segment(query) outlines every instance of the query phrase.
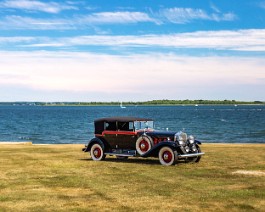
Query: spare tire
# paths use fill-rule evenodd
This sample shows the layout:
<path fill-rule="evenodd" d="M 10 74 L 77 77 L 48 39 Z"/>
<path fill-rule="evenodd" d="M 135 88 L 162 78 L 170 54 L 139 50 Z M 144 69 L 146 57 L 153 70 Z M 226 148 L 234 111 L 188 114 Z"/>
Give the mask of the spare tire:
<path fill-rule="evenodd" d="M 142 156 L 143 155 L 150 150 L 153 146 L 153 141 L 151 137 L 146 135 L 142 135 L 144 136 L 139 137 L 136 142 L 136 149 L 138 154 Z"/>

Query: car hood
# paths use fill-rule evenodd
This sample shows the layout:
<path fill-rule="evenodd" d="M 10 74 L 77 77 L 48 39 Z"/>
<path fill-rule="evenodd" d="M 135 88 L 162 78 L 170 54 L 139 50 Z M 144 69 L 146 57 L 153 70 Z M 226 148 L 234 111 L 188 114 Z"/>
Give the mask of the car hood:
<path fill-rule="evenodd" d="M 147 130 L 146 135 L 153 137 L 158 137 L 156 138 L 163 137 L 169 137 L 171 138 L 175 136 L 176 132 L 170 131 L 163 131 L 156 130 L 152 131 L 148 131 Z M 143 134 L 143 132 L 139 133 L 142 134 Z"/>

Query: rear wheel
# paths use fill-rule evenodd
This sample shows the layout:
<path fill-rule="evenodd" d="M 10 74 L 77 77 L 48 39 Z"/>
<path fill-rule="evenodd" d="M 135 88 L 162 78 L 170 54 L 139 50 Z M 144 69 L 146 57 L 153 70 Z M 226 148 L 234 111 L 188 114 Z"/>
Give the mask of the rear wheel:
<path fill-rule="evenodd" d="M 176 163 L 177 157 L 177 152 L 172 149 L 173 148 L 168 147 L 164 147 L 160 149 L 159 154 L 159 160 L 162 165 L 164 165 L 168 166 L 173 165 Z"/>
<path fill-rule="evenodd" d="M 104 155 L 104 153 L 103 149 L 101 145 L 97 143 L 93 144 L 90 151 L 91 157 L 94 161 L 98 161 L 103 160 L 105 159 L 106 155 Z"/>

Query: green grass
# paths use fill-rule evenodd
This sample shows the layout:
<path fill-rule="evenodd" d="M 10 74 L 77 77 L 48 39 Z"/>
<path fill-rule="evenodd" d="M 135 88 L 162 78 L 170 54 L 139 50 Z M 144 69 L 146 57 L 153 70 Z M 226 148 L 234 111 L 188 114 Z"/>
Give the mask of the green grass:
<path fill-rule="evenodd" d="M 107 157 L 105 161 L 96 162 L 91 160 L 89 154 L 81 152 L 82 145 L 49 145 L 45 146 L 35 145 L 0 145 L 0 211 L 114 211 L 177 211 L 181 210 L 188 211 L 265 211 L 265 175 L 257 175 L 233 174 L 237 170 L 257 171 L 265 172 L 265 144 L 205 144 L 201 146 L 205 154 L 199 164 L 180 163 L 169 167 L 161 166 L 157 158 L 130 158 L 126 160 L 119 160 L 114 157 Z"/>

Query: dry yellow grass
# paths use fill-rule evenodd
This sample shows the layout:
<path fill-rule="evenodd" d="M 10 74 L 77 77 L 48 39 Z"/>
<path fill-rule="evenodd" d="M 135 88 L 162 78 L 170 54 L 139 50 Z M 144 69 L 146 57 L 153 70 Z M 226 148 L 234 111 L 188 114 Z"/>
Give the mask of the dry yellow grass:
<path fill-rule="evenodd" d="M 201 162 L 197 164 L 180 163 L 175 166 L 165 167 L 160 165 L 158 159 L 151 159 L 131 158 L 127 160 L 119 160 L 114 157 L 107 157 L 105 161 L 96 162 L 91 160 L 89 154 L 81 152 L 82 145 L 6 145 L 0 144 L 0 211 L 114 211 L 176 211 L 180 210 L 189 211 L 265 211 L 265 175 L 248 175 L 238 171 L 265 173 L 265 144 L 202 144 L 202 150 L 207 153 L 202 158 Z"/>

